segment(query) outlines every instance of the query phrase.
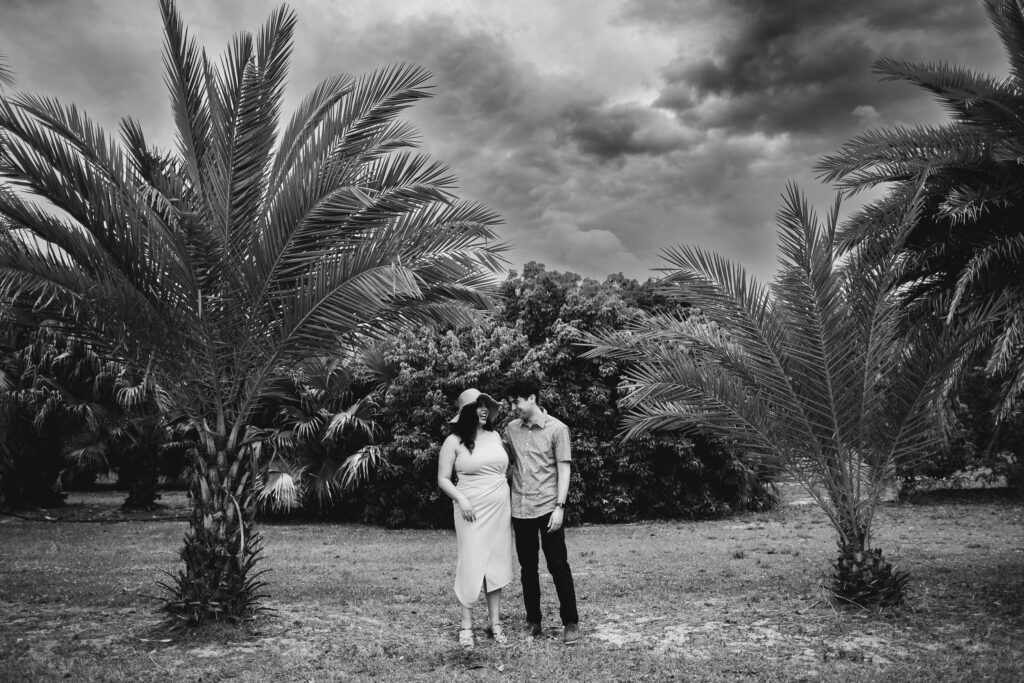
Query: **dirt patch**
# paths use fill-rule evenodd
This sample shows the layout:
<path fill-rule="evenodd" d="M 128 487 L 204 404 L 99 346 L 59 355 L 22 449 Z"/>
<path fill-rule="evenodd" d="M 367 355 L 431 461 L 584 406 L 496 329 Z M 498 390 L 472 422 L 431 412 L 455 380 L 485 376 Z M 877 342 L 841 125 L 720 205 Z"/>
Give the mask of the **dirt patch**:
<path fill-rule="evenodd" d="M 121 505 L 124 501 L 126 493 L 117 491 L 109 491 L 75 492 L 69 493 L 64 505 L 45 508 L 9 511 L 0 513 L 0 523 L 9 523 L 20 519 L 41 522 L 80 522 L 103 523 L 156 521 L 178 521 L 187 519 L 190 509 L 187 491 L 163 491 L 153 510 L 122 510 Z"/>
<path fill-rule="evenodd" d="M 832 635 L 826 624 L 808 628 L 808 622 L 764 618 L 744 620 L 720 619 L 700 619 L 673 621 L 664 617 L 632 617 L 620 615 L 608 615 L 607 619 L 590 629 L 590 637 L 611 645 L 630 648 L 641 647 L 651 648 L 658 654 L 676 655 L 693 660 L 710 660 L 721 657 L 724 653 L 753 655 L 760 658 L 814 664 L 830 660 L 840 660 L 884 666 L 930 649 L 930 643 L 915 640 L 912 634 L 895 628 L 886 634 L 869 631 L 850 630 Z"/>

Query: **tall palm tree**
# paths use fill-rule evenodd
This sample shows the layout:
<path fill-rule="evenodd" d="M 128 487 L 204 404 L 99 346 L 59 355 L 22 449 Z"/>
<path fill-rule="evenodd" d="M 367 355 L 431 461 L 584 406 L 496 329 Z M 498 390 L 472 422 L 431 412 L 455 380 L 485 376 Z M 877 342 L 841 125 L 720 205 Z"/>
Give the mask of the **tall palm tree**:
<path fill-rule="evenodd" d="M 691 302 L 695 310 L 639 318 L 630 329 L 593 338 L 589 356 L 609 356 L 630 362 L 624 376 L 627 436 L 663 431 L 711 433 L 755 459 L 777 466 L 803 484 L 828 516 L 838 535 L 839 555 L 831 588 L 838 598 L 860 604 L 895 604 L 901 602 L 907 575 L 894 569 L 870 543 L 873 515 L 883 490 L 894 482 L 897 462 L 924 455 L 941 437 L 933 408 L 951 366 L 948 339 L 929 333 L 910 339 L 899 336 L 901 310 L 889 293 L 900 240 L 864 258 L 841 262 L 833 244 L 838 220 L 839 202 L 821 222 L 795 187 L 790 187 L 778 216 L 781 267 L 772 285 L 765 287 L 748 277 L 743 268 L 717 255 L 687 246 L 668 249 L 664 293 Z"/>
<path fill-rule="evenodd" d="M 824 157 L 817 166 L 820 177 L 851 193 L 882 184 L 891 185 L 887 195 L 856 213 L 838 234 L 846 250 L 885 235 L 895 228 L 887 218 L 912 196 L 919 181 L 924 183 L 924 201 L 915 228 L 907 238 L 899 280 L 901 297 L 910 310 L 919 310 L 913 319 L 928 315 L 937 301 L 943 306 L 946 321 L 974 328 L 973 351 L 984 360 L 988 373 L 1004 379 L 1002 396 L 995 416 L 1004 421 L 1014 410 L 1024 388 L 1024 228 L 1019 217 L 1024 204 L 1024 169 L 1019 162 L 1024 154 L 1024 0 L 985 0 L 984 5 L 1009 58 L 1009 76 L 1001 79 L 942 63 L 922 64 L 883 59 L 873 69 L 886 80 L 904 80 L 930 93 L 951 115 L 945 125 L 904 127 L 870 131 L 850 140 L 834 154 Z M 997 315 L 988 314 L 994 305 Z"/>
<path fill-rule="evenodd" d="M 177 150 L 165 154 L 150 148 L 137 121 L 123 120 L 119 145 L 78 109 L 46 97 L 18 93 L 0 99 L 0 213 L 8 229 L 0 231 L 0 291 L 9 305 L 37 310 L 146 371 L 174 409 L 196 426 L 205 460 L 193 493 L 193 511 L 167 608 L 186 624 L 245 617 L 258 607 L 260 540 L 253 526 L 257 432 L 250 427 L 270 385 L 303 359 L 353 347 L 414 322 L 470 319 L 472 309 L 488 307 L 502 248 L 491 229 L 500 221 L 491 210 L 453 197 L 454 181 L 444 165 L 412 151 L 418 140 L 415 129 L 397 117 L 428 94 L 429 73 L 411 66 L 390 67 L 360 78 L 330 76 L 308 94 L 284 126 L 279 124 L 296 17 L 286 6 L 273 11 L 259 33 L 237 33 L 219 63 L 211 62 L 186 30 L 173 0 L 161 0 L 168 85 L 177 136 Z"/>

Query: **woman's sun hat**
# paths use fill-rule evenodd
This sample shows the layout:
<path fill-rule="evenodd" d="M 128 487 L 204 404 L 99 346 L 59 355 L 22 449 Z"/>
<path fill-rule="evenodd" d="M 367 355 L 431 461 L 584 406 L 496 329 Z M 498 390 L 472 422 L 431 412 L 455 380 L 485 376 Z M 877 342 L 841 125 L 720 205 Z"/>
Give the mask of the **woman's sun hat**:
<path fill-rule="evenodd" d="M 456 423 L 462 410 L 465 406 L 482 402 L 488 407 L 489 413 L 489 419 L 494 419 L 498 410 L 499 405 L 496 400 L 487 394 L 481 392 L 474 388 L 470 388 L 463 391 L 456 400 L 456 412 L 453 418 L 449 420 L 449 423 Z"/>

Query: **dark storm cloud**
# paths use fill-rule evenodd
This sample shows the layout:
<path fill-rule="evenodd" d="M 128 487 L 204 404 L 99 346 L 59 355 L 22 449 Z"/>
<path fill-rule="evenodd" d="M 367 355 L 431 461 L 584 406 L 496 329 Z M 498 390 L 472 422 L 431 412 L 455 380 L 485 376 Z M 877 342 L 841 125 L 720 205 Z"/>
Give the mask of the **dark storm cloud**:
<path fill-rule="evenodd" d="M 628 22 L 640 22 L 660 27 L 665 26 L 681 26 L 689 24 L 696 20 L 705 19 L 717 15 L 719 11 L 715 7 L 718 0 L 627 0 L 623 4 L 620 13 L 620 18 Z"/>
<path fill-rule="evenodd" d="M 849 3 L 832 0 L 618 0 L 589 5 L 585 18 L 572 3 L 529 0 L 511 16 L 504 5 L 426 0 L 292 0 L 299 15 L 286 109 L 290 110 L 320 79 L 342 72 L 357 75 L 403 60 L 431 70 L 435 96 L 405 113 L 421 129 L 424 152 L 448 163 L 461 184 L 457 195 L 492 206 L 504 219 L 500 237 L 513 243 L 512 267 L 533 260 L 598 277 L 618 271 L 645 278 L 663 247 L 685 241 L 751 264 L 762 276 L 773 267 L 773 213 L 787 179 L 799 181 L 818 206 L 829 200 L 827 187 L 817 192 L 810 170 L 814 160 L 863 127 L 922 122 L 928 99 L 906 84 L 878 84 L 869 67 L 878 56 L 952 62 L 990 71 L 1003 65 L 1001 50 L 979 4 L 969 0 L 871 0 Z M 46 2 L 0 0 L 0 44 L 24 89 L 50 93 L 80 104 L 111 131 L 123 113 L 137 115 L 154 145 L 174 144 L 162 78 L 160 20 L 154 0 L 57 0 Z M 278 0 L 179 0 L 182 16 L 215 59 L 235 30 L 256 30 Z"/>
<path fill-rule="evenodd" d="M 478 29 L 463 27 L 441 14 L 399 22 L 378 23 L 366 30 L 349 34 L 316 35 L 314 51 L 322 63 L 342 63 L 348 73 L 358 73 L 398 62 L 414 63 L 428 69 L 433 75 L 433 98 L 413 108 L 409 115 L 424 126 L 426 145 L 440 145 L 459 154 L 496 149 L 520 149 L 553 129 L 552 119 L 562 105 L 557 86 L 539 77 L 533 67 L 515 56 L 510 46 L 501 36 Z M 359 62 L 352 63 L 352 54 L 359 55 Z"/>
<path fill-rule="evenodd" d="M 320 57 L 329 61 L 333 45 L 348 45 L 347 50 L 360 54 L 365 65 L 406 60 L 422 65 L 434 74 L 435 98 L 414 107 L 409 114 L 423 130 L 424 146 L 431 154 L 450 163 L 460 180 L 462 196 L 488 204 L 506 219 L 501 236 L 517 245 L 516 267 L 529 260 L 538 260 L 556 268 L 599 274 L 621 270 L 642 271 L 644 266 L 625 249 L 614 231 L 580 226 L 595 204 L 605 200 L 592 197 L 597 178 L 617 173 L 581 155 L 578 148 L 586 135 L 597 137 L 602 116 L 624 119 L 637 147 L 657 147 L 670 132 L 659 127 L 659 119 L 671 128 L 679 128 L 672 118 L 656 111 L 607 107 L 594 87 L 568 75 L 542 74 L 529 60 L 518 54 L 501 34 L 453 23 L 447 16 L 428 16 L 398 22 L 380 23 L 360 36 L 336 36 L 315 50 Z"/>
<path fill-rule="evenodd" d="M 688 147 L 695 141 L 695 136 L 687 132 L 655 110 L 635 104 L 609 105 L 598 103 L 594 104 L 574 104 L 566 107 L 562 114 L 561 128 L 563 136 L 576 144 L 581 152 L 606 159 L 610 159 L 632 154 L 658 155 Z"/>
<path fill-rule="evenodd" d="M 664 69 L 665 86 L 655 104 L 677 113 L 687 123 L 709 128 L 718 127 L 729 130 L 820 134 L 827 131 L 849 131 L 862 123 L 854 113 L 859 106 L 871 106 L 877 111 L 898 110 L 905 100 L 918 96 L 912 88 L 881 85 L 871 71 L 872 64 L 883 56 L 918 59 L 936 59 L 929 46 L 944 48 L 941 58 L 949 59 L 959 46 L 976 45 L 979 31 L 991 31 L 981 4 L 962 0 L 891 2 L 887 0 L 847 3 L 812 0 L 729 0 L 721 5 L 723 34 L 708 57 L 696 59 L 686 54 Z M 629 16 L 648 21 L 673 19 L 659 3 L 633 3 Z"/>

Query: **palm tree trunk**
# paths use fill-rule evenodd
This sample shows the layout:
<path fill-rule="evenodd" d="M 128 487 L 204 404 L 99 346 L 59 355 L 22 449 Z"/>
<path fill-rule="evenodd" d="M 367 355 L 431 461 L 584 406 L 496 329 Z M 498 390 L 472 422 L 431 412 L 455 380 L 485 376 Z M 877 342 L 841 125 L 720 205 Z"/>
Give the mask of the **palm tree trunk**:
<path fill-rule="evenodd" d="M 905 599 L 905 587 L 909 577 L 908 573 L 895 571 L 891 563 L 883 559 L 881 548 L 872 549 L 868 547 L 868 525 L 861 522 L 845 519 L 841 524 L 844 528 L 839 529 L 839 554 L 829 588 L 836 599 L 842 603 L 866 607 L 882 607 L 902 604 Z"/>
<path fill-rule="evenodd" d="M 121 473 L 120 479 L 127 489 L 128 494 L 122 506 L 122 510 L 154 510 L 160 496 L 157 492 L 159 481 L 160 459 L 159 452 L 162 434 L 158 417 L 152 417 L 139 423 L 136 437 L 128 448 L 125 459 L 125 466 Z"/>
<path fill-rule="evenodd" d="M 165 586 L 172 594 L 164 609 L 183 621 L 183 626 L 195 626 L 211 620 L 236 622 L 250 617 L 259 609 L 257 602 L 263 596 L 260 591 L 265 584 L 258 578 L 263 572 L 254 570 L 262 555 L 261 539 L 254 527 L 255 497 L 252 485 L 253 464 L 251 458 L 240 452 L 231 453 L 222 449 L 212 454 L 197 476 L 192 488 L 192 512 L 181 555 L 185 566 L 174 579 L 174 586 Z"/>
<path fill-rule="evenodd" d="M 150 511 L 156 509 L 156 500 L 160 497 L 157 492 L 159 480 L 159 461 L 156 452 L 150 448 L 150 444 L 140 444 L 132 446 L 126 457 L 127 465 L 121 473 L 120 483 L 126 487 L 128 494 L 122 505 L 122 510 L 143 510 Z"/>

